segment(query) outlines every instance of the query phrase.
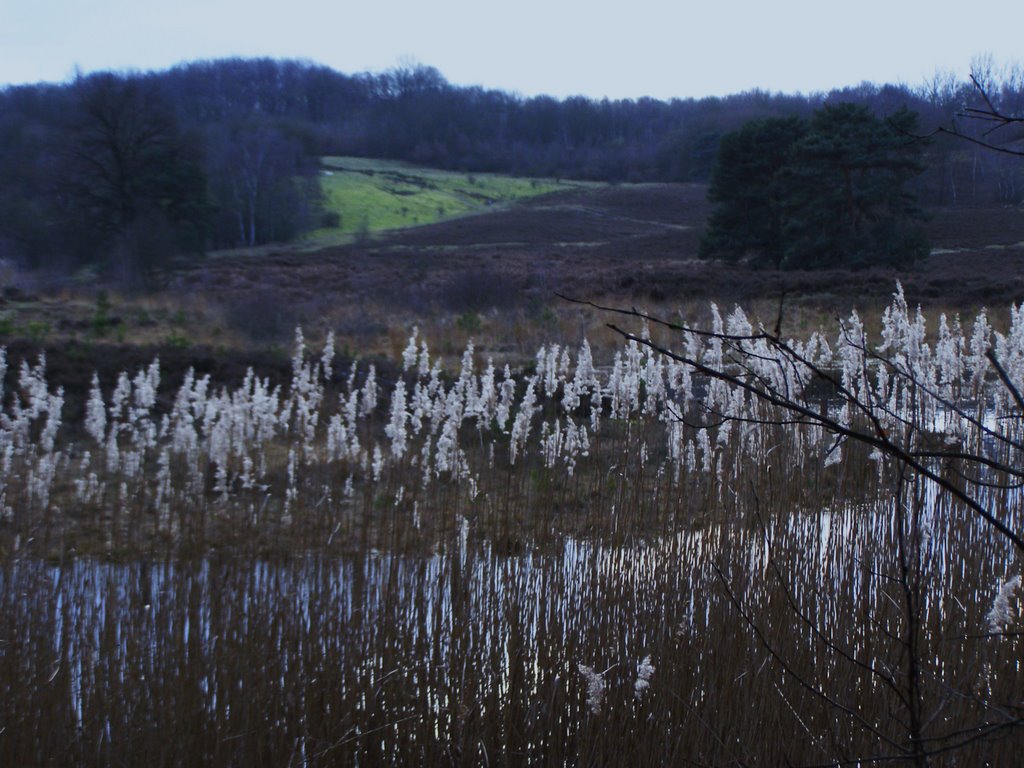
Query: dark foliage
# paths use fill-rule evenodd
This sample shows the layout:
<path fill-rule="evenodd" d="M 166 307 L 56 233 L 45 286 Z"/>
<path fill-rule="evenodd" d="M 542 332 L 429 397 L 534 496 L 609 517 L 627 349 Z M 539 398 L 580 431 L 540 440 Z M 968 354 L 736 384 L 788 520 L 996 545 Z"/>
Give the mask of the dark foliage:
<path fill-rule="evenodd" d="M 825 105 L 807 122 L 796 119 L 756 121 L 724 139 L 709 195 L 717 205 L 701 247 L 702 256 L 736 260 L 748 258 L 755 262 L 790 269 L 814 269 L 846 266 L 858 268 L 877 264 L 903 266 L 928 254 L 928 243 L 916 221 L 920 215 L 907 186 L 923 169 L 919 159 L 924 142 L 914 139 L 917 117 L 904 109 L 881 121 L 864 106 L 842 103 Z"/>
<path fill-rule="evenodd" d="M 251 122 L 228 127 L 214 126 L 207 130 L 207 170 L 211 197 L 217 212 L 211 237 L 215 245 L 254 245 L 291 239 L 314 225 L 317 220 L 320 192 L 315 177 L 316 168 L 299 143 L 274 127 Z"/>
<path fill-rule="evenodd" d="M 709 200 L 717 206 L 710 219 L 708 231 L 701 244 L 700 254 L 705 258 L 721 257 L 734 261 L 754 252 L 758 260 L 777 266 L 782 262 L 784 253 L 783 220 L 780 202 L 780 177 L 790 158 L 793 147 L 807 132 L 806 122 L 798 118 L 776 118 L 753 121 L 723 138 L 709 190 Z"/>
<path fill-rule="evenodd" d="M 74 84 L 74 114 L 64 134 L 60 165 L 61 203 L 76 232 L 89 235 L 87 256 L 105 263 L 108 269 L 124 280 L 135 281 L 160 268 L 174 253 L 199 250 L 204 243 L 208 211 L 198 145 L 180 131 L 175 117 L 150 83 L 101 74 Z"/>
<path fill-rule="evenodd" d="M 924 170 L 918 159 L 924 144 L 910 137 L 916 130 L 917 116 L 902 109 L 883 122 L 864 107 L 851 104 L 827 105 L 813 116 L 805 135 L 793 146 L 792 157 L 782 172 L 782 187 L 779 193 L 782 207 L 784 252 L 781 266 L 788 268 L 817 268 L 833 266 L 863 267 L 874 264 L 906 265 L 928 254 L 928 244 L 917 222 L 921 215 L 907 189 L 911 181 Z"/>

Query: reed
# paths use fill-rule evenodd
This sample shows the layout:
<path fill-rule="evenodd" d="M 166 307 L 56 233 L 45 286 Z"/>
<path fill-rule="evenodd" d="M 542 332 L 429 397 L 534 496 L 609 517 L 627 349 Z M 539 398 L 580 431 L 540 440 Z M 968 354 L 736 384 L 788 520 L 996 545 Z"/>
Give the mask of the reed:
<path fill-rule="evenodd" d="M 21 365 L 0 424 L 3 556 L 0 560 L 0 763 L 88 765 L 619 764 L 625 754 L 640 764 L 1013 764 L 1023 741 L 1019 553 L 1012 539 L 943 485 L 954 482 L 1009 532 L 1024 531 L 1018 482 L 1021 413 L 1014 394 L 1024 382 L 1024 314 L 1014 309 L 1004 334 L 979 315 L 968 330 L 944 317 L 932 333 L 898 292 L 873 343 L 852 314 L 835 333 L 779 344 L 750 326 L 742 312 L 713 313 L 707 334 L 681 330 L 663 355 L 638 326 L 607 366 L 596 365 L 588 348 L 543 347 L 528 374 L 480 364 L 470 346 L 457 370 L 444 373 L 415 331 L 404 353 L 402 377 L 386 382 L 373 369 L 335 371 L 331 343 L 312 351 L 298 334 L 290 386 L 275 390 L 254 373 L 233 391 L 189 375 L 170 403 L 158 401 L 159 364 L 120 377 L 108 394 L 97 380 L 86 414 L 86 445 L 62 439 L 61 393 L 46 380 L 45 361 Z M 880 449 L 756 394 L 785 392 L 849 434 L 886 435 Z M 898 447 L 939 481 L 899 460 Z M 727 378 L 699 376 L 700 365 Z"/>

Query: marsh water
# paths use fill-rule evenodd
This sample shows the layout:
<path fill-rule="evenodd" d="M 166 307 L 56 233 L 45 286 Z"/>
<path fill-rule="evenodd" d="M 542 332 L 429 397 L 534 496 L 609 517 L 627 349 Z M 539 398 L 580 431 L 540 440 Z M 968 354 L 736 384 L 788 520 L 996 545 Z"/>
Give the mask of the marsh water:
<path fill-rule="evenodd" d="M 0 567 L 0 669 L 3 754 L 27 763 L 109 764 L 144 760 L 152 765 L 488 763 L 606 763 L 626 743 L 659 762 L 697 754 L 740 760 L 767 718 L 802 728 L 835 727 L 854 745 L 879 741 L 875 729 L 899 727 L 885 684 L 842 654 L 897 673 L 907 620 L 892 565 L 898 515 L 852 506 L 813 515 L 781 515 L 752 526 L 708 526 L 665 538 L 604 543 L 568 537 L 539 548 L 508 552 L 473 536 L 468 524 L 446 544 L 427 554 L 312 555 L 273 560 L 227 557 L 111 563 L 83 558 L 60 563 L 18 558 Z M 986 615 L 1012 553 L 979 523 L 952 519 L 939 504 L 916 521 L 914 585 L 922 656 L 933 679 L 927 693 L 944 718 L 987 715 L 978 691 L 1022 690 L 1019 664 L 994 677 L 990 670 L 1017 652 L 1018 639 L 985 637 Z M 870 728 L 837 724 L 834 711 L 793 681 L 801 674 L 825 691 L 840 691 L 858 706 Z M 753 763 L 795 753 L 791 740 L 762 741 Z M 31 717 L 47 721 L 46 739 L 18 727 Z M 639 664 L 647 658 L 655 670 L 648 686 L 638 686 Z M 596 702 L 581 664 L 602 676 Z M 827 748 L 810 740 L 798 752 L 811 757 Z M 973 701 L 946 695 L 950 688 L 972 691 Z M 985 742 L 988 755 L 1006 741 Z M 877 626 L 897 640 L 882 641 Z"/>

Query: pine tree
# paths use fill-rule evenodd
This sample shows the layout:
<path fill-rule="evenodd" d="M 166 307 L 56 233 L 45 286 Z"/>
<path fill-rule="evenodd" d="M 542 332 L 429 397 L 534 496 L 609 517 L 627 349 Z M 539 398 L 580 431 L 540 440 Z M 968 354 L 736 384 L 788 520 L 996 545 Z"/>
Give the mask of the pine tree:
<path fill-rule="evenodd" d="M 864 108 L 850 103 L 824 106 L 808 122 L 793 118 L 754 121 L 724 138 L 708 197 L 717 204 L 701 247 L 701 257 L 743 260 L 790 269 L 810 269 L 842 266 L 857 268 L 875 264 L 906 265 L 926 255 L 929 247 L 917 222 L 921 215 L 905 185 L 924 169 L 919 160 L 923 142 L 911 138 L 917 116 L 903 109 L 883 121 Z"/>
<path fill-rule="evenodd" d="M 779 266 L 784 254 L 782 211 L 779 204 L 779 178 L 787 163 L 794 144 L 807 132 L 806 123 L 798 118 L 772 118 L 749 122 L 739 130 L 723 137 L 709 191 L 709 199 L 718 205 L 710 220 L 708 233 L 701 243 L 701 257 L 716 257 L 734 261 L 750 256 L 755 262 Z"/>
<path fill-rule="evenodd" d="M 921 215 L 905 185 L 924 169 L 919 160 L 923 143 L 911 137 L 916 117 L 904 109 L 883 122 L 865 107 L 851 104 L 826 105 L 814 114 L 804 136 L 795 144 L 780 179 L 784 250 L 781 266 L 785 268 L 863 267 L 874 264 L 907 265 L 928 254 L 928 245 L 916 221 Z"/>

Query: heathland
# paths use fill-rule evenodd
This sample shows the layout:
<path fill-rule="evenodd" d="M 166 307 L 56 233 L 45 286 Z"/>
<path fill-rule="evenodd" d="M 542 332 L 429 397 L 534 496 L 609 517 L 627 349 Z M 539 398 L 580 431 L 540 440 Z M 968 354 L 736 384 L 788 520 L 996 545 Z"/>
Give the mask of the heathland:
<path fill-rule="evenodd" d="M 924 212 L 932 253 L 910 269 L 757 270 L 697 258 L 710 209 L 704 184 L 602 184 L 453 173 L 386 161 L 326 158 L 321 179 L 330 208 L 339 216 L 335 227 L 320 230 L 300 242 L 214 252 L 207 258 L 182 261 L 163 275 L 161 285 L 141 292 L 99 282 L 88 272 L 68 281 L 8 268 L 0 317 L 0 336 L 11 349 L 47 348 L 53 364 L 79 367 L 79 388 L 97 366 L 109 378 L 127 363 L 140 364 L 158 348 L 167 363 L 195 359 L 244 372 L 246 355 L 285 361 L 296 325 L 316 339 L 333 330 L 340 350 L 365 358 L 398 354 L 411 327 L 419 326 L 451 364 L 472 337 L 478 351 L 517 365 L 528 361 L 542 342 L 579 343 L 586 336 L 599 347 L 610 338 L 602 317 L 561 300 L 556 294 L 646 308 L 695 320 L 706 319 L 710 300 L 725 308 L 738 302 L 772 323 L 783 299 L 784 331 L 803 336 L 856 305 L 870 318 L 882 311 L 899 279 L 910 298 L 949 312 L 972 313 L 985 306 L 1002 315 L 1020 297 L 1024 214 L 1014 206 L 930 207 Z M 96 357 L 93 348 L 117 350 Z"/>

